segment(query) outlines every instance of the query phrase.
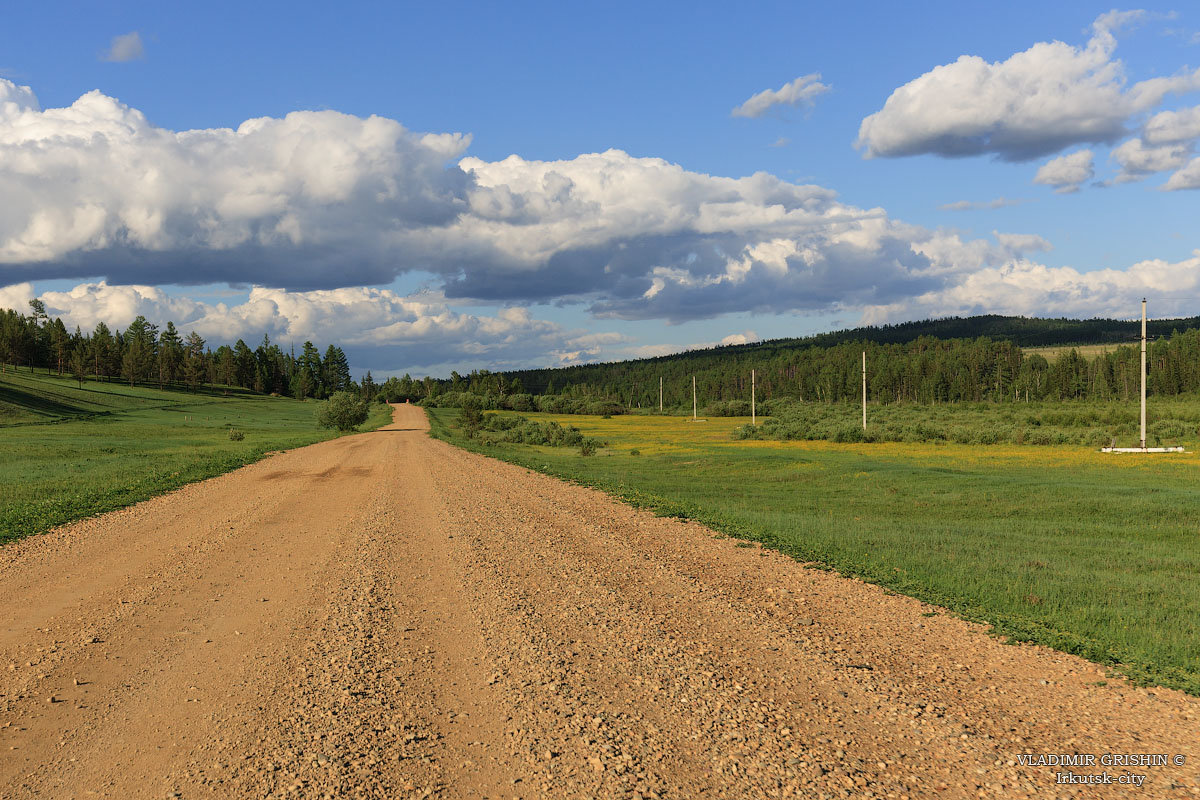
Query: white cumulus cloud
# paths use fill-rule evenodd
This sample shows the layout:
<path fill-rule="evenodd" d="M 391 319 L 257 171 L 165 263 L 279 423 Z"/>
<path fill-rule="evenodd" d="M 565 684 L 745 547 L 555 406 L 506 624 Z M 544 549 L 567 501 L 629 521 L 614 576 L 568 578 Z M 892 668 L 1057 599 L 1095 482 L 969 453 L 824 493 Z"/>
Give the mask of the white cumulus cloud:
<path fill-rule="evenodd" d="M 1033 183 L 1051 186 L 1059 193 L 1077 192 L 1081 184 L 1091 179 L 1094 175 L 1093 154 L 1091 150 L 1083 150 L 1055 158 L 1040 167 L 1033 179 Z"/>
<path fill-rule="evenodd" d="M 732 110 L 731 115 L 735 117 L 757 118 L 763 116 L 771 109 L 778 106 L 796 106 L 803 103 L 811 104 L 816 97 L 829 91 L 831 87 L 820 81 L 821 73 L 812 73 L 797 78 L 785 84 L 777 90 L 768 89 L 755 94 L 739 106 Z"/>
<path fill-rule="evenodd" d="M 1000 62 L 989 62 L 977 56 L 964 55 L 952 63 L 939 66 L 893 91 L 881 110 L 862 120 L 857 145 L 867 157 L 892 157 L 929 154 L 951 157 L 990 154 L 1007 161 L 1029 161 L 1081 143 L 1112 143 L 1127 135 L 1130 118 L 1155 108 L 1168 93 L 1200 90 L 1200 70 L 1128 84 L 1123 63 L 1112 57 L 1117 43 L 1113 32 L 1122 25 L 1145 16 L 1144 12 L 1109 12 L 1095 21 L 1091 38 L 1083 48 L 1057 41 L 1039 43 Z"/>
<path fill-rule="evenodd" d="M 1147 144 L 1154 145 L 1176 144 L 1200 139 L 1200 106 L 1180 110 L 1160 112 L 1151 117 L 1144 126 L 1142 137 Z"/>
<path fill-rule="evenodd" d="M 1183 168 L 1172 174 L 1162 188 L 1168 191 L 1195 189 L 1200 189 L 1200 158 L 1192 158 Z"/>
<path fill-rule="evenodd" d="M 1123 143 L 1111 152 L 1110 157 L 1120 165 L 1121 171 L 1114 181 L 1119 183 L 1138 180 L 1150 174 L 1179 168 L 1187 162 L 1192 149 L 1189 144 L 1174 144 L 1148 145 L 1142 138 L 1133 138 Z"/>

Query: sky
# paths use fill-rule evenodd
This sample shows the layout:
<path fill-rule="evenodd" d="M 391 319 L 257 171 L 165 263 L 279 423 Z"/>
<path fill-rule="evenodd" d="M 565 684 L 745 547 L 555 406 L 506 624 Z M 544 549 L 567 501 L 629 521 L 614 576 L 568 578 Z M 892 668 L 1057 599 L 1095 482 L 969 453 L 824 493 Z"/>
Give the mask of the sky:
<path fill-rule="evenodd" d="M 743 3 L 398 3 L 203 3 L 111 2 L 11 4 L 0 27 L 0 306 L 24 309 L 34 296 L 71 327 L 126 326 L 138 314 L 223 342 L 342 345 L 356 373 L 431 375 L 614 360 L 872 324 L 980 313 L 1133 318 L 1144 296 L 1156 318 L 1200 314 L 1200 11 L 1190 7 L 1119 8 L 1091 3 Z"/>

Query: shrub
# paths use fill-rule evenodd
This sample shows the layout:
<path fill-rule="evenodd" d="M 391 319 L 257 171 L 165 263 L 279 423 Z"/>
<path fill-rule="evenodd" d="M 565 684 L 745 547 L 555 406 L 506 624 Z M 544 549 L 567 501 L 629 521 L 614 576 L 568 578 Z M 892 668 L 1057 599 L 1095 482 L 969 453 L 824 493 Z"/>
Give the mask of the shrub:
<path fill-rule="evenodd" d="M 354 430 L 368 418 L 369 410 L 367 405 L 358 394 L 344 391 L 340 391 L 335 393 L 317 409 L 316 417 L 319 425 L 325 428 L 335 428 L 340 431 L 347 431 Z"/>
<path fill-rule="evenodd" d="M 228 432 L 228 436 L 230 440 L 235 441 L 240 441 L 244 440 L 245 436 L 243 432 L 237 429 L 231 428 Z"/>
<path fill-rule="evenodd" d="M 580 444 L 580 455 L 585 457 L 595 455 L 597 448 L 596 440 L 589 438 L 584 438 Z"/>
<path fill-rule="evenodd" d="M 459 420 L 460 427 L 468 438 L 474 438 L 478 433 L 484 422 L 483 416 L 478 402 L 471 396 L 464 400 L 461 406 L 461 410 Z"/>

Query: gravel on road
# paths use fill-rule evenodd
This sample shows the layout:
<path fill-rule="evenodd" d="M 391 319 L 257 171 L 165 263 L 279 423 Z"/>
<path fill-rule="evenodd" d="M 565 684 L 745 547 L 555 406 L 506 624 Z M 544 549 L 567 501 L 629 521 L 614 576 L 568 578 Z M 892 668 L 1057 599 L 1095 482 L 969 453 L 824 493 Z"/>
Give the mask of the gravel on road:
<path fill-rule="evenodd" d="M 697 524 L 652 516 L 599 493 L 433 441 L 421 408 L 400 404 L 390 427 L 295 450 L 118 512 L 80 522 L 0 548 L 0 798 L 862 798 L 1200 797 L 1200 701 L 1174 690 L 1136 688 L 1079 658 L 1034 646 L 1009 646 L 938 609 L 719 535 Z M 1165 755 L 1167 764 L 1103 764 L 1105 754 Z M 1096 765 L 1054 766 L 1061 754 L 1095 755 Z M 1114 781 L 1110 786 L 1061 782 L 1060 773 Z"/>

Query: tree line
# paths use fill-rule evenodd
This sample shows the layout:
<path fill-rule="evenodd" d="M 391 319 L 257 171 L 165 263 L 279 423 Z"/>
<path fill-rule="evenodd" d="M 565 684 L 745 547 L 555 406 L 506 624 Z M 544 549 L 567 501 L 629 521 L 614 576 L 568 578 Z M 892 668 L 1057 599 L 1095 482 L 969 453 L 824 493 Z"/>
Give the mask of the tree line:
<path fill-rule="evenodd" d="M 6 365 L 74 376 L 82 385 L 84 380 L 115 381 L 195 391 L 211 386 L 239 387 L 257 392 L 304 398 L 325 398 L 337 391 L 358 390 L 370 401 L 376 389 L 369 372 L 360 385 L 353 382 L 346 356 L 340 347 L 330 344 L 323 356 L 313 342 L 305 341 L 299 354 L 285 351 L 265 334 L 260 345 L 252 350 L 241 338 L 232 346 L 221 344 L 214 349 L 195 331 L 184 336 L 170 320 L 162 328 L 139 315 L 125 330 L 111 329 L 102 321 L 90 332 L 69 332 L 60 318 L 50 318 L 42 301 L 30 300 L 28 315 L 12 309 L 0 309 L 0 370 Z"/>
<path fill-rule="evenodd" d="M 425 399 L 426 404 L 458 406 L 466 399 L 477 398 L 484 407 L 575 413 L 615 413 L 636 409 L 658 409 L 661 379 L 663 409 L 691 411 L 694 375 L 699 405 L 707 414 L 748 415 L 752 370 L 759 403 L 779 399 L 823 403 L 856 402 L 862 392 L 862 353 L 866 352 L 869 401 L 879 403 L 1017 402 L 1038 400 L 1137 399 L 1140 385 L 1140 353 L 1137 345 L 1122 345 L 1089 358 L 1070 348 L 1051 361 L 1039 353 L 1027 353 L 1011 341 L 984 337 L 951 339 L 922 336 L 904 343 L 857 341 L 798 347 L 787 345 L 721 348 L 643 360 L 502 373 L 479 371 L 445 381 L 406 381 L 413 399 Z M 1150 342 L 1147 355 L 1148 392 L 1166 396 L 1200 391 L 1200 329 L 1190 329 Z"/>

